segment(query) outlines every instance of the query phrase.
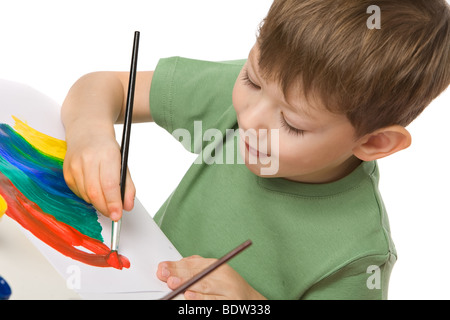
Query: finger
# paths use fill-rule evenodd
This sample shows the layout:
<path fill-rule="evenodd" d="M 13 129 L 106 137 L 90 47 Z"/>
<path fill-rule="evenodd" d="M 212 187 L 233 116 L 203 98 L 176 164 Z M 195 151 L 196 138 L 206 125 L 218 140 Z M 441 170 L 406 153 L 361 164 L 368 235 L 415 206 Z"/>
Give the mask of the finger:
<path fill-rule="evenodd" d="M 80 183 L 77 182 L 77 180 L 81 180 L 81 185 L 84 178 L 81 171 L 74 168 L 72 160 L 71 162 L 68 157 L 66 157 L 63 163 L 63 173 L 65 181 L 70 190 L 76 195 L 80 198 L 84 199 L 85 201 L 87 200 L 87 196 L 86 195 L 81 193 L 79 186 Z"/>
<path fill-rule="evenodd" d="M 78 193 L 77 194 L 79 197 L 88 203 L 95 205 L 92 200 L 88 194 L 86 187 L 86 176 L 84 175 L 78 178 L 75 183 L 76 183 L 75 187 Z"/>
<path fill-rule="evenodd" d="M 107 206 L 102 190 L 100 182 L 99 164 L 92 163 L 86 167 L 85 172 L 84 181 L 80 182 L 78 187 L 86 194 L 87 200 L 90 203 L 103 215 L 108 216 L 109 214 Z M 79 187 L 82 185 L 82 188 Z"/>
<path fill-rule="evenodd" d="M 183 260 L 188 259 L 186 258 L 183 259 L 178 261 L 164 261 L 159 263 L 158 266 L 156 274 L 158 278 L 159 279 L 163 281 L 167 282 L 170 277 L 175 277 L 179 278 L 181 277 L 185 277 L 188 273 L 185 266 L 183 266 Z"/>
<path fill-rule="evenodd" d="M 198 255 L 192 255 L 194 256 L 190 256 L 183 259 L 202 259 L 202 257 Z"/>
<path fill-rule="evenodd" d="M 166 265 L 169 271 L 172 276 L 177 276 L 183 278 L 190 278 L 194 276 L 198 273 L 203 270 L 216 261 L 215 259 L 209 259 L 203 258 L 199 256 L 191 256 L 182 259 L 178 261 L 165 261 Z"/>
<path fill-rule="evenodd" d="M 189 290 L 191 294 L 191 298 L 189 299 L 196 300 L 214 300 L 214 297 L 218 298 L 218 290 L 214 287 L 212 283 L 207 280 L 208 276 L 203 279 L 195 284 L 189 287 Z M 188 280 L 186 279 L 182 279 L 178 277 L 172 276 L 168 278 L 167 283 L 168 287 L 173 290 L 177 289 L 180 286 Z"/>
<path fill-rule="evenodd" d="M 202 279 L 192 285 L 188 289 L 189 291 L 205 295 L 216 295 L 224 293 L 223 288 L 227 287 L 227 283 L 223 283 L 222 278 L 215 277 L 214 272 L 206 276 Z M 167 283 L 170 288 L 170 277 Z M 181 279 L 182 283 L 188 280 Z"/>
<path fill-rule="evenodd" d="M 166 262 L 162 262 L 158 264 L 158 266 L 156 274 L 158 279 L 165 282 L 167 281 L 170 275 L 167 264 Z"/>
<path fill-rule="evenodd" d="M 164 262 L 159 265 L 158 276 L 160 276 L 162 281 L 166 281 L 169 288 L 174 289 L 183 283 L 187 281 L 202 271 L 217 260 L 215 259 L 208 259 L 202 258 L 198 256 L 193 256 L 177 261 L 168 261 Z M 208 293 L 211 287 L 211 285 L 208 280 L 210 277 L 208 276 L 203 279 L 192 286 L 192 288 L 196 288 L 196 291 L 204 292 Z"/>
<path fill-rule="evenodd" d="M 100 168 L 100 176 L 99 178 L 101 186 L 102 193 L 105 200 L 105 205 L 107 209 L 108 215 L 112 220 L 117 221 L 121 219 L 122 213 L 122 202 L 120 188 L 120 157 L 119 160 L 113 160 L 101 163 Z"/>
<path fill-rule="evenodd" d="M 230 281 L 230 279 L 235 279 L 230 272 L 234 273 L 234 270 L 225 264 L 212 272 L 199 281 L 195 283 L 187 289 L 193 292 L 200 294 L 207 295 L 214 295 L 217 297 L 222 296 L 226 296 L 235 289 L 235 282 Z"/>
<path fill-rule="evenodd" d="M 178 277 L 174 276 L 170 276 L 166 282 L 169 288 L 173 290 L 174 290 L 180 286 L 181 284 L 185 282 L 186 281 Z"/>
<path fill-rule="evenodd" d="M 133 210 L 136 193 L 136 189 L 130 173 L 127 169 L 127 173 L 126 188 L 125 193 L 124 210 L 129 211 Z"/>
<path fill-rule="evenodd" d="M 188 300 L 222 300 L 226 299 L 226 297 L 217 295 L 205 294 L 198 292 L 196 292 L 191 290 L 187 290 L 184 295 L 185 299 Z"/>
<path fill-rule="evenodd" d="M 64 177 L 66 184 L 72 192 L 80 198 L 82 198 L 77 186 L 77 185 L 72 175 L 69 174 L 67 169 L 63 167 Z"/>
<path fill-rule="evenodd" d="M 190 258 L 185 258 L 178 261 L 165 261 L 158 263 L 157 274 L 158 279 L 163 281 L 168 282 L 169 278 L 174 277 L 182 279 L 188 279 L 194 275 L 192 271 L 184 262 Z M 175 285 L 172 278 L 171 286 L 176 286 Z"/>

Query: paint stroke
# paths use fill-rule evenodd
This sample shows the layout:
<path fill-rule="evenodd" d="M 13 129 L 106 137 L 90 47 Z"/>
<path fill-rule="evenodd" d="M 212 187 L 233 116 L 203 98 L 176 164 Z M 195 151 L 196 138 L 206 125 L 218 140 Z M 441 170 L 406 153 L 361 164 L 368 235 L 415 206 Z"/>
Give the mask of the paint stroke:
<path fill-rule="evenodd" d="M 62 166 L 66 148 L 65 142 L 42 134 L 15 117 L 17 131 L 5 124 L 0 124 L 0 217 L 2 211 L 32 233 L 42 241 L 64 255 L 89 265 L 100 267 L 129 268 L 131 262 L 125 257 L 118 254 L 118 259 L 110 257 L 111 253 L 109 248 L 104 244 L 101 235 L 101 228 L 95 208 L 73 194 L 64 181 L 62 170 Z"/>
<path fill-rule="evenodd" d="M 125 257 L 119 255 L 119 259 L 115 260 L 110 260 L 111 251 L 106 245 L 97 239 L 93 239 L 85 235 L 68 225 L 58 221 L 51 215 L 44 212 L 34 203 L 30 201 L 22 194 L 14 186 L 4 175 L 0 173 L 0 192 L 3 196 L 8 208 L 6 214 L 17 222 L 23 227 L 33 233 L 36 237 L 64 255 L 89 265 L 100 267 L 113 267 L 119 269 L 130 267 L 130 261 Z M 82 247 L 87 250 L 81 250 L 77 247 Z"/>
<path fill-rule="evenodd" d="M 30 200 L 38 205 L 45 212 L 51 212 L 57 220 L 69 224 L 84 234 L 102 241 L 101 232 L 102 228 L 98 221 L 97 213 L 94 207 L 78 198 L 68 187 L 64 180 L 62 168 L 63 160 L 48 156 L 38 150 L 31 145 L 8 125 L 0 124 L 0 171 Z"/>
<path fill-rule="evenodd" d="M 7 204 L 5 199 L 0 195 L 0 218 L 4 215 L 7 209 Z"/>
<path fill-rule="evenodd" d="M 38 150 L 43 153 L 57 159 L 63 160 L 65 156 L 67 148 L 65 141 L 52 137 L 40 132 L 29 126 L 24 122 L 14 116 L 11 117 L 15 120 L 14 130 L 19 134 L 31 145 Z"/>

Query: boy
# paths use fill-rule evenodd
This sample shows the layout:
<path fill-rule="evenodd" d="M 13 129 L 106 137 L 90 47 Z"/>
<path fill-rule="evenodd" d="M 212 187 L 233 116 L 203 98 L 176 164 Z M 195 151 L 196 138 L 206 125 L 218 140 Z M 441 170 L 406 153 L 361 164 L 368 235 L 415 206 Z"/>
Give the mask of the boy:
<path fill-rule="evenodd" d="M 450 10 L 444 0 L 383 0 L 377 1 L 347 0 L 275 0 L 261 28 L 247 61 L 216 63 L 176 58 L 161 60 L 154 72 L 139 72 L 137 80 L 134 113 L 134 121 L 154 121 L 178 138 L 190 150 L 200 154 L 177 188 L 155 216 L 156 221 L 185 259 L 174 262 L 161 262 L 157 271 L 158 277 L 174 288 L 204 268 L 225 251 L 248 239 L 254 241 L 251 248 L 189 289 L 184 296 L 191 299 L 386 299 L 390 273 L 396 259 L 396 252 L 390 234 L 388 219 L 377 187 L 379 175 L 376 160 L 407 148 L 412 139 L 405 128 L 450 82 L 449 46 L 450 32 Z M 66 182 L 76 194 L 95 205 L 99 212 L 117 221 L 123 212 L 119 189 L 120 149 L 114 137 L 113 123 L 123 120 L 128 73 L 100 72 L 84 76 L 71 88 L 63 105 L 62 113 L 68 147 L 64 168 Z M 376 5 L 381 9 L 381 29 L 369 27 L 367 9 Z M 123 209 L 132 210 L 135 188 L 129 178 Z"/>

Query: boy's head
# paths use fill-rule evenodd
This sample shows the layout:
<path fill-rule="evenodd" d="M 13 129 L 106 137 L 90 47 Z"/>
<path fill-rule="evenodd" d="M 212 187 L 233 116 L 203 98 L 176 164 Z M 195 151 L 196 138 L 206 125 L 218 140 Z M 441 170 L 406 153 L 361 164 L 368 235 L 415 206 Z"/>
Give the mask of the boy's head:
<path fill-rule="evenodd" d="M 355 128 L 358 137 L 384 127 L 397 124 L 405 127 L 422 112 L 424 108 L 450 84 L 450 14 L 449 7 L 445 0 L 276 0 L 260 30 L 258 41 L 260 52 L 259 66 L 265 78 L 278 80 L 285 91 L 299 80 L 306 94 L 315 91 L 327 109 L 346 115 Z M 381 29 L 369 29 L 367 21 L 379 18 Z M 372 11 L 366 10 L 374 4 L 380 9 L 379 16 L 372 19 Z"/>
<path fill-rule="evenodd" d="M 306 182 L 323 182 L 335 180 L 349 172 L 356 164 L 355 158 L 372 160 L 386 156 L 409 146 L 411 137 L 404 128 L 422 112 L 427 105 L 450 84 L 450 9 L 445 0 L 275 0 L 259 31 L 258 39 L 236 84 L 233 97 L 241 129 L 279 129 L 279 153 L 280 172 L 276 175 Z M 380 29 L 369 27 L 368 20 L 378 18 L 382 24 Z M 377 18 L 368 8 L 375 6 L 381 10 Z M 250 169 L 256 173 L 260 169 L 249 165 Z"/>

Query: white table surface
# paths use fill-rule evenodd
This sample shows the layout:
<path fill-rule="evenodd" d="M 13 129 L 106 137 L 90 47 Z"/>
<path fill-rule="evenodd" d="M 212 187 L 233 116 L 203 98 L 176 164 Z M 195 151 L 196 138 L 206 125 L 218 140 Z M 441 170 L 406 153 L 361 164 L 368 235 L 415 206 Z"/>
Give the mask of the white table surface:
<path fill-rule="evenodd" d="M 15 221 L 5 215 L 0 220 L 0 274 L 9 284 L 12 290 L 11 299 L 80 299 L 81 297 L 72 290 L 68 289 L 64 280 L 46 259 L 27 238 Z"/>

